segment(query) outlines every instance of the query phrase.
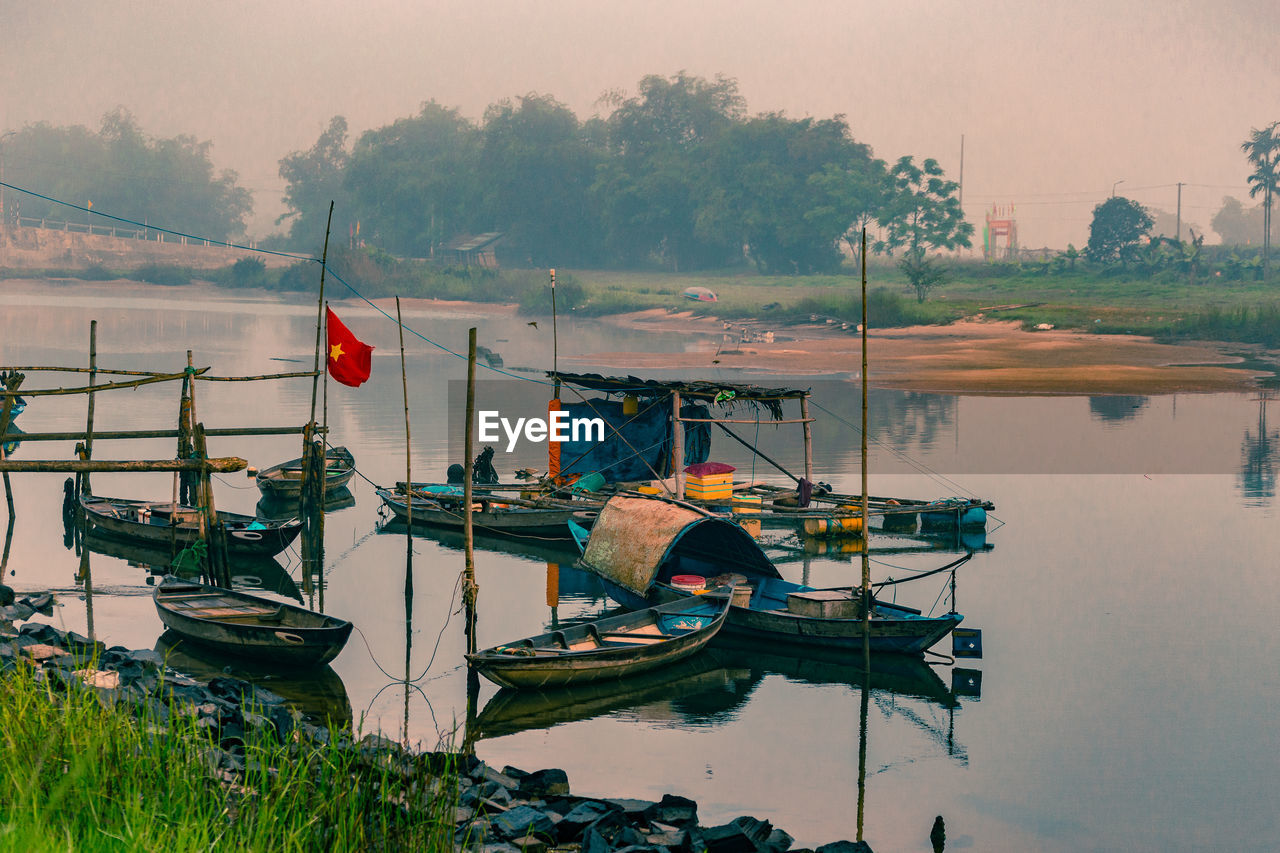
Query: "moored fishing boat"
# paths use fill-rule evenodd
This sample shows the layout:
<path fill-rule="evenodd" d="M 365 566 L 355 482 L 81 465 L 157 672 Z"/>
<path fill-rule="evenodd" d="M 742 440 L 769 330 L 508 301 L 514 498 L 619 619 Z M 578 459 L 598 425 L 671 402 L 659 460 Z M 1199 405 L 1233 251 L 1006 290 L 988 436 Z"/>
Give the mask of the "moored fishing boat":
<path fill-rule="evenodd" d="M 156 585 L 153 600 L 161 620 L 166 627 L 186 639 L 227 653 L 251 657 L 260 665 L 289 668 L 322 666 L 332 660 L 341 652 L 353 628 L 352 622 L 261 596 L 165 576 Z"/>
<path fill-rule="evenodd" d="M 700 650 L 718 633 L 728 613 L 729 589 L 696 596 L 687 596 L 672 602 L 556 630 L 466 655 L 469 663 L 494 683 L 510 688 L 552 688 L 637 675 L 682 661 Z"/>
<path fill-rule="evenodd" d="M 189 546 L 201 537 L 201 511 L 197 508 L 165 501 L 147 501 L 82 495 L 79 500 L 93 531 L 100 535 L 164 548 Z M 281 520 L 267 519 L 218 510 L 217 516 L 226 528 L 228 553 L 234 555 L 274 556 L 289 546 L 301 531 L 301 522 L 296 518 Z"/>
<path fill-rule="evenodd" d="M 685 504 L 650 498 L 617 496 L 607 501 L 586 541 L 582 564 L 601 578 L 609 595 L 624 606 L 641 607 L 686 596 L 693 582 L 710 586 L 728 584 L 750 588 L 750 598 L 735 593 L 725 632 L 740 633 L 762 640 L 837 649 L 920 654 L 951 633 L 964 617 L 952 612 L 931 618 L 912 608 L 871 599 L 870 619 L 863 621 L 862 591 L 854 587 L 819 589 L 785 580 L 749 533 L 737 525 Z M 946 568 L 953 568 L 969 558 L 967 554 Z"/>
<path fill-rule="evenodd" d="M 511 536 L 534 536 L 559 539 L 571 539 L 567 523 L 571 519 L 589 528 L 600 505 L 596 501 L 548 499 L 529 501 L 483 492 L 477 489 L 472 496 L 472 526 L 477 533 Z M 454 485 L 415 484 L 410 498 L 402 488 L 376 490 L 384 505 L 398 521 L 407 523 L 411 513 L 413 524 L 444 529 L 460 530 L 464 527 L 463 486 Z"/>
<path fill-rule="evenodd" d="M 301 490 L 302 458 L 297 458 L 259 471 L 255 479 L 257 487 L 265 497 L 276 499 L 298 499 Z M 354 455 L 345 447 L 329 447 L 325 453 L 324 489 L 327 496 L 348 485 L 355 473 Z"/>

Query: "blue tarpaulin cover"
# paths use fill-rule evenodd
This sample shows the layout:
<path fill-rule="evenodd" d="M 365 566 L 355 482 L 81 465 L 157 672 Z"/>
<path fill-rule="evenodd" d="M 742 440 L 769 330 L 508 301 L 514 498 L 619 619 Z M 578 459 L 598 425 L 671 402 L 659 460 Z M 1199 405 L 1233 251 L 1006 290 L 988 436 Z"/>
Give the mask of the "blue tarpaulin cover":
<path fill-rule="evenodd" d="M 672 474 L 670 452 L 671 420 L 669 403 L 642 400 L 637 415 L 623 414 L 623 402 L 600 399 L 582 403 L 562 403 L 562 409 L 568 414 L 569 420 L 600 418 L 606 423 L 604 441 L 596 441 L 594 432 L 589 437 L 580 433 L 578 441 L 563 441 L 560 446 L 561 474 L 582 474 L 598 472 L 611 482 L 653 479 L 655 475 L 666 477 Z M 705 461 L 710 451 L 709 424 L 685 424 L 685 460 L 689 463 Z M 682 417 L 707 418 L 709 414 L 704 406 L 682 406 Z"/>

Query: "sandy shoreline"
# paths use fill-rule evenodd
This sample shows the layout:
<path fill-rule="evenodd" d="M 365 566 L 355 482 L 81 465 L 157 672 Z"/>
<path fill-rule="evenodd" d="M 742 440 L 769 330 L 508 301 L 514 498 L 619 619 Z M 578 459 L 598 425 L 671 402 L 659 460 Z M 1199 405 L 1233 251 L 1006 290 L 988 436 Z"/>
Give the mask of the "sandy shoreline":
<path fill-rule="evenodd" d="M 1016 321 L 968 320 L 945 326 L 925 326 L 872 330 L 869 336 L 869 377 L 874 387 L 949 393 L 990 394 L 1146 394 L 1246 391 L 1258 388 L 1258 379 L 1280 374 L 1278 355 L 1250 345 L 1213 343 L 1163 344 L 1142 336 L 1093 334 L 1062 330 L 1024 332 Z M 818 323 L 777 327 L 762 321 L 726 322 L 682 312 L 653 309 L 598 318 L 598 322 L 630 329 L 695 334 L 706 346 L 675 353 L 600 352 L 560 358 L 571 371 L 579 364 L 631 373 L 662 369 L 721 371 L 739 370 L 797 376 L 859 375 L 861 366 L 861 341 L 856 329 Z M 405 308 L 433 313 L 510 317 L 517 313 L 517 305 L 411 298 L 400 300 Z M 137 283 L 76 283 L 77 288 L 112 295 L 175 298 L 175 288 Z M 48 288 L 48 280 L 7 280 L 5 289 Z M 395 299 L 374 299 L 385 310 L 395 312 Z M 245 292 L 213 287 L 220 295 L 245 297 Z M 1250 354 L 1247 367 L 1235 353 Z M 275 294 L 254 290 L 254 295 L 270 298 Z"/>
<path fill-rule="evenodd" d="M 1149 394 L 1251 390 L 1267 372 L 1241 366 L 1242 359 L 1211 343 L 1166 345 L 1141 336 L 1089 334 L 1062 330 L 1026 332 L 1014 321 L 965 321 L 946 326 L 925 326 L 872 330 L 868 337 L 869 377 L 873 386 L 917 391 L 1004 394 Z M 723 340 L 719 350 L 665 354 L 635 353 L 597 353 L 583 360 L 630 370 L 684 368 L 751 369 L 784 374 L 860 373 L 861 343 L 858 331 L 821 324 L 769 328 L 757 322 L 727 324 L 685 312 L 673 314 L 659 309 L 601 319 L 627 328 L 719 334 Z M 765 330 L 774 331 L 774 342 L 759 340 Z M 1235 352 L 1250 349 L 1243 345 L 1233 345 Z"/>

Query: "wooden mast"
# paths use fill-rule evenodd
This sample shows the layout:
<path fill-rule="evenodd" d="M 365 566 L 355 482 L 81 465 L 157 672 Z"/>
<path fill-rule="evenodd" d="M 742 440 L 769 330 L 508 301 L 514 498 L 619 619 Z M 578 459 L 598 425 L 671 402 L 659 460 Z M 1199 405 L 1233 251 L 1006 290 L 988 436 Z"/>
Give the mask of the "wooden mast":
<path fill-rule="evenodd" d="M 476 603 L 478 588 L 475 582 L 473 544 L 473 513 L 472 509 L 473 491 L 473 433 L 476 355 L 476 328 L 472 327 L 469 331 L 466 408 L 464 430 L 464 491 L 463 512 L 465 567 L 464 589 L 463 593 L 466 616 L 466 640 L 468 653 L 475 653 L 477 648 L 476 635 Z"/>
<path fill-rule="evenodd" d="M 868 389 L 868 364 L 867 343 L 868 327 L 866 259 L 866 231 L 865 226 L 862 231 L 861 272 L 861 475 L 861 498 L 862 532 L 865 543 L 869 538 L 868 451 L 867 425 Z M 864 627 L 864 647 L 868 644 L 869 621 L 871 616 L 870 574 L 868 548 L 864 546 L 861 559 L 862 577 L 862 603 Z"/>

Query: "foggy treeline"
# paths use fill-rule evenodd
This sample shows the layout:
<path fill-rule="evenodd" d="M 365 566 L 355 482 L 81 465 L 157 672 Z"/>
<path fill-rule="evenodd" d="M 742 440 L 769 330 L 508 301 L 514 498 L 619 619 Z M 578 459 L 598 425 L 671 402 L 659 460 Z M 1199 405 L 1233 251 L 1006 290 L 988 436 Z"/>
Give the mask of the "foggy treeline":
<path fill-rule="evenodd" d="M 336 116 L 309 151 L 292 153 L 281 161 L 293 243 L 314 243 L 322 233 L 331 198 L 340 232 L 403 257 L 429 257 L 459 235 L 501 232 L 500 257 L 515 266 L 659 267 L 679 271 L 754 263 L 761 271 L 786 274 L 834 270 L 841 264 L 840 241 L 856 226 L 879 217 L 887 226 L 880 249 L 950 246 L 969 234 L 954 197 L 956 188 L 930 160 L 918 166 L 909 157 L 890 167 L 854 138 L 845 117 L 790 119 L 780 114 L 748 115 L 735 81 L 721 77 L 711 81 L 681 74 L 642 79 L 636 97 L 606 96 L 610 114 L 583 121 L 551 96 L 529 95 L 492 104 L 478 124 L 435 102 L 426 102 L 416 116 L 367 132 L 351 143 L 345 119 Z"/>
<path fill-rule="evenodd" d="M 845 117 L 792 119 L 777 113 L 748 115 L 735 80 L 646 76 L 635 96 L 605 95 L 608 114 L 583 121 L 552 96 L 532 94 L 491 104 L 478 123 L 431 100 L 416 114 L 351 139 L 345 118 L 336 115 L 308 151 L 289 153 L 279 161 L 288 211 L 278 224 L 288 229 L 279 246 L 310 251 L 323 239 L 330 201 L 334 201 L 334 237 L 403 257 L 430 258 L 462 235 L 501 232 L 500 256 L 508 264 L 539 266 L 655 267 L 679 271 L 749 264 L 770 273 L 809 273 L 838 268 L 842 243 L 856 253 L 854 234 L 863 224 L 880 223 L 877 252 L 911 251 L 967 244 L 972 228 L 962 221 L 954 184 L 933 161 L 901 157 L 891 167 L 855 138 Z M 187 137 L 149 139 L 126 110 L 119 109 L 105 117 L 101 132 L 36 124 L 15 132 L 5 145 L 8 181 L 52 197 L 132 220 L 219 240 L 241 236 L 252 201 L 231 170 L 215 174 L 208 157 L 210 143 Z M 7 215 L 59 219 L 91 216 L 36 196 L 22 195 Z"/>
<path fill-rule="evenodd" d="M 923 257 L 924 251 L 970 245 L 972 230 L 959 207 L 957 187 L 933 160 L 900 155 L 891 165 L 855 138 L 847 117 L 791 119 L 780 113 L 749 114 L 735 80 L 681 75 L 644 77 L 633 97 L 609 92 L 599 100 L 605 114 L 582 120 L 552 96 L 532 94 L 493 103 L 478 122 L 432 100 L 417 113 L 352 138 L 345 117 L 334 116 L 309 150 L 289 153 L 278 162 L 287 212 L 276 223 L 286 231 L 267 243 L 283 250 L 319 251 L 331 200 L 334 204 L 334 240 L 407 258 L 447 258 L 441 251 L 463 236 L 499 232 L 498 256 L 505 266 L 651 268 L 681 271 L 753 265 L 763 273 L 783 274 L 834 271 L 847 253 L 857 256 L 861 226 L 873 228 L 872 252 Z M 232 171 L 215 172 L 209 158 L 210 144 L 185 135 L 161 140 L 145 136 L 130 113 L 120 107 L 105 117 L 100 131 L 39 123 L 5 135 L 2 153 L 7 182 L 90 209 L 78 211 L 36 195 L 10 193 L 5 204 L 7 218 L 87 221 L 100 212 L 217 241 L 241 238 L 253 199 Z M 1244 244 L 1261 235 L 1261 212 L 1228 197 L 1211 223 L 1226 242 Z"/>

